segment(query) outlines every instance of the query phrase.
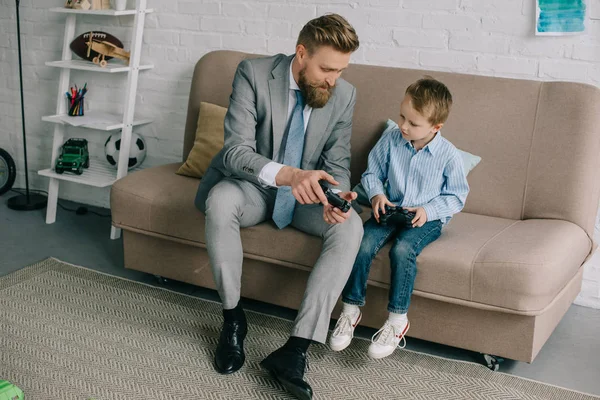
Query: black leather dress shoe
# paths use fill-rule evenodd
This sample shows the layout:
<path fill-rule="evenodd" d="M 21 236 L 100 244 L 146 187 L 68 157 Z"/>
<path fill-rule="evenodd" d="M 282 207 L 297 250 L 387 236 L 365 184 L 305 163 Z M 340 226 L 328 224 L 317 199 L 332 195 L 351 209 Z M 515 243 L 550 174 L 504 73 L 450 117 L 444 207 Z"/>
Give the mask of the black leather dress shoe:
<path fill-rule="evenodd" d="M 301 400 L 311 400 L 313 395 L 312 389 L 308 383 L 304 381 L 303 377 L 305 372 L 307 363 L 306 356 L 306 352 L 298 348 L 287 349 L 282 347 L 271 354 L 261 362 L 261 366 L 270 372 L 272 376 L 276 379 L 291 393 L 297 398 Z"/>
<path fill-rule="evenodd" d="M 217 347 L 215 357 L 214 364 L 216 371 L 222 374 L 230 374 L 239 370 L 243 365 L 245 361 L 245 355 L 243 346 L 243 342 L 247 333 L 247 324 L 245 318 L 240 320 L 225 321 L 221 333 Z"/>

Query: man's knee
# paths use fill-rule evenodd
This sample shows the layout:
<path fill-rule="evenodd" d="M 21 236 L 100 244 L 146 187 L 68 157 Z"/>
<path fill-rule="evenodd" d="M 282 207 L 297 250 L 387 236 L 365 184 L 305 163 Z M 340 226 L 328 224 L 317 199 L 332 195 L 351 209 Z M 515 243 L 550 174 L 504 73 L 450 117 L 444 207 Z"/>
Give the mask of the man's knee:
<path fill-rule="evenodd" d="M 339 237 L 358 251 L 363 235 L 363 226 L 362 221 L 358 214 L 352 212 L 347 220 L 341 224 L 333 225 L 332 227 L 334 236 Z"/>
<path fill-rule="evenodd" d="M 207 203 L 206 203 L 212 189 L 213 189 L 220 184 L 218 183 L 215 185 L 208 180 L 204 178 L 201 180 L 197 190 L 196 196 L 194 202 L 195 206 L 203 213 L 206 214 Z"/>
<path fill-rule="evenodd" d="M 244 203 L 244 197 L 241 189 L 231 182 L 226 181 L 222 181 L 211 189 L 204 203 L 205 207 L 204 213 L 205 213 L 207 219 L 216 220 L 228 220 L 227 216 L 232 217 L 238 215 L 240 210 Z"/>
<path fill-rule="evenodd" d="M 354 233 L 353 234 L 353 239 L 355 239 L 359 245 L 361 241 L 363 236 L 363 223 L 360 217 L 357 213 L 353 212 L 352 211 L 350 218 L 345 222 L 349 222 L 350 224 L 349 230 Z"/>

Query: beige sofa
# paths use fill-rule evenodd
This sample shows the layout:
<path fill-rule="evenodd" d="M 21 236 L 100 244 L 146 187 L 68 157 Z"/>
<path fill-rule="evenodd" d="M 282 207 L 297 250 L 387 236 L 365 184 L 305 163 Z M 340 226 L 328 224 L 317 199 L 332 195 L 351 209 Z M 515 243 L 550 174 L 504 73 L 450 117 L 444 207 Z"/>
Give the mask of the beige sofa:
<path fill-rule="evenodd" d="M 365 168 L 368 153 L 377 140 L 387 118 L 397 119 L 400 101 L 408 84 L 428 73 L 448 84 L 454 98 L 454 108 L 442 133 L 459 148 L 483 157 L 481 163 L 467 176 L 471 189 L 464 211 L 453 218 L 438 240 L 425 249 L 418 259 L 418 271 L 410 314 L 411 328 L 408 336 L 531 363 L 580 290 L 583 264 L 595 248 L 592 238 L 600 191 L 600 89 L 586 84 L 521 80 L 352 64 L 343 76 L 357 88 L 352 145 L 352 181 L 356 184 Z M 193 205 L 199 180 L 174 174 L 180 162 L 135 172 L 113 184 L 111 195 L 113 225 L 123 229 L 125 267 L 214 289 L 205 243 L 204 216 Z M 320 240 L 290 228 L 279 231 L 270 222 L 242 230 L 245 259 L 242 296 L 296 309 L 300 303 L 308 274 L 320 251 Z M 193 144 L 200 100 L 227 107 L 234 71 L 241 60 L 255 55 L 219 50 L 205 55 L 196 65 L 191 86 L 183 153 L 185 160 Z M 372 267 L 362 325 L 378 328 L 385 320 L 390 262 L 385 247 L 377 256 Z M 367 209 L 361 215 L 365 220 L 371 211 Z M 181 132 L 173 132 L 173 139 L 180 138 Z"/>

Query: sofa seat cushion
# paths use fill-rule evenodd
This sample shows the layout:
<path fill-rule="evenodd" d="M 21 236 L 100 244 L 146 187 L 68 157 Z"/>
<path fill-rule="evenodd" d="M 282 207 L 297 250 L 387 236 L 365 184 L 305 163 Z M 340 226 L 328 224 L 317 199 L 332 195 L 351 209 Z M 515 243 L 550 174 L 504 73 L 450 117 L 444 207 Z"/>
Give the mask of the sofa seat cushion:
<path fill-rule="evenodd" d="M 517 312 L 534 313 L 545 308 L 574 275 L 591 250 L 592 242 L 580 227 L 568 221 L 535 219 L 521 221 L 460 212 L 443 228 L 441 237 L 423 250 L 417 261 L 418 269 L 414 294 L 441 296 L 450 301 L 454 300 L 470 302 L 475 306 L 494 306 Z M 135 172 L 114 183 L 111 193 L 111 203 L 114 224 L 120 227 L 198 243 L 202 247 L 205 242 L 204 216 L 193 204 L 199 180 L 174 174 L 181 164 L 171 164 Z M 273 263 L 310 270 L 320 253 L 321 240 L 290 228 L 279 231 L 270 220 L 259 225 L 240 230 L 245 254 L 250 257 L 267 260 Z M 389 259 L 388 254 L 391 247 L 389 242 L 374 259 L 370 274 L 370 284 L 387 288 L 390 280 Z M 361 216 L 364 220 L 370 216 L 370 209 L 366 206 Z"/>
<path fill-rule="evenodd" d="M 463 300 L 488 306 L 494 306 L 525 313 L 535 314 L 550 304 L 557 294 L 575 275 L 592 248 L 592 242 L 582 228 L 570 222 L 559 220 L 513 220 L 466 213 L 456 214 L 443 229 L 440 238 L 424 249 L 417 260 L 417 275 L 414 288 L 416 292 Z M 390 283 L 389 254 L 392 244 L 388 242 L 375 257 L 370 273 L 370 279 L 375 286 L 386 286 Z M 365 208 L 360 217 L 365 221 L 370 215 L 371 209 Z"/>
<path fill-rule="evenodd" d="M 205 244 L 204 215 L 193 204 L 200 180 L 175 174 L 181 163 L 149 168 L 134 172 L 115 182 L 111 191 L 112 223 L 124 229 L 131 229 L 188 241 L 197 242 L 201 245 Z M 252 256 L 268 258 L 284 264 L 288 263 L 301 268 L 310 268 L 317 260 L 321 247 L 321 240 L 290 228 L 279 231 L 271 221 L 240 230 L 245 253 Z M 276 246 L 272 245 L 274 241 L 278 242 Z"/>
<path fill-rule="evenodd" d="M 182 163 L 164 165 L 145 169 L 131 173 L 114 183 L 111 189 L 111 207 L 113 224 L 120 227 L 134 229 L 188 240 L 204 242 L 204 217 L 197 209 L 194 204 L 195 196 L 200 179 L 177 175 L 176 172 Z"/>

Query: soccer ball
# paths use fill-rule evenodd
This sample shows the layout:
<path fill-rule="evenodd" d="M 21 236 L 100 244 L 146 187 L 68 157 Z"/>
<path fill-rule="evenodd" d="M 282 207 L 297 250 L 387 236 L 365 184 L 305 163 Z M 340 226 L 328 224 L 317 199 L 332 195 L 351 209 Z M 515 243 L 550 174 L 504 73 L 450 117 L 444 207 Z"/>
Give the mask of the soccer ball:
<path fill-rule="evenodd" d="M 139 167 L 145 158 L 147 150 L 146 144 L 143 138 L 136 133 L 132 132 L 131 146 L 129 154 L 128 169 Z M 106 158 L 109 163 L 116 168 L 118 167 L 119 154 L 121 143 L 121 132 L 110 135 L 106 141 L 104 146 Z"/>

